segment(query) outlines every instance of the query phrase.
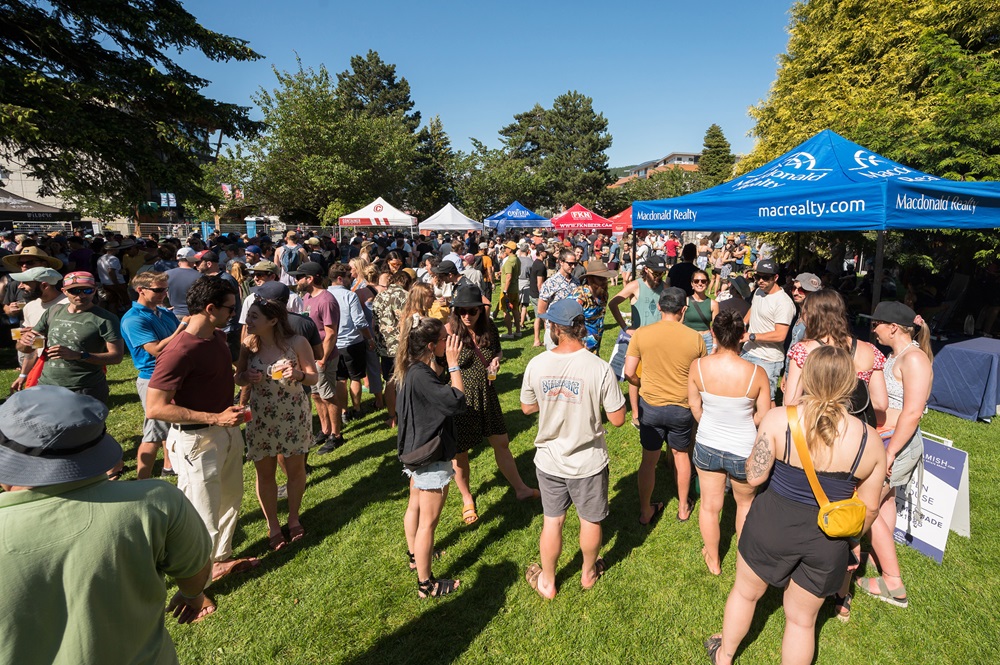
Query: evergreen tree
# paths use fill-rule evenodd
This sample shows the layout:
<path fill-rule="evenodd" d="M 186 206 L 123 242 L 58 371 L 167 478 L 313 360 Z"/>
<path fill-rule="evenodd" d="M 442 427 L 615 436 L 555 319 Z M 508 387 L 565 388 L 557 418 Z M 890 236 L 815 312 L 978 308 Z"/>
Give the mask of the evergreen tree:
<path fill-rule="evenodd" d="M 419 216 L 426 216 L 435 212 L 448 203 L 454 201 L 454 186 L 452 178 L 452 163 L 455 157 L 449 138 L 439 117 L 435 117 L 417 133 L 417 157 L 414 167 L 414 181 L 407 202 L 411 211 Z"/>
<path fill-rule="evenodd" d="M 350 61 L 351 68 L 337 75 L 338 82 L 336 91 L 338 102 L 343 110 L 361 112 L 377 117 L 399 115 L 411 132 L 415 132 L 420 125 L 421 116 L 418 111 L 412 111 L 414 104 L 410 97 L 410 85 L 404 77 L 397 80 L 395 65 L 384 63 L 377 52 L 369 50 L 366 56 L 354 55 Z"/>
<path fill-rule="evenodd" d="M 705 187 L 712 187 L 729 180 L 732 176 L 735 163 L 735 157 L 731 152 L 731 146 L 719 125 L 713 123 L 706 132 L 704 140 L 703 149 L 698 165 L 699 173 Z"/>

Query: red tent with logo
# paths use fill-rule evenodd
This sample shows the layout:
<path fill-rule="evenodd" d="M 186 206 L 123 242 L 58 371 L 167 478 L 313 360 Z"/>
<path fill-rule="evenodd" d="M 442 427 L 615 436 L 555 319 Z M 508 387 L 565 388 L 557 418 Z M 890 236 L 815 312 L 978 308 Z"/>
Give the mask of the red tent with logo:
<path fill-rule="evenodd" d="M 557 231 L 612 230 L 612 221 L 597 214 L 579 204 L 576 204 L 564 212 L 552 218 L 552 224 Z"/>
<path fill-rule="evenodd" d="M 613 233 L 625 233 L 632 229 L 632 208 L 631 206 L 610 218 Z"/>

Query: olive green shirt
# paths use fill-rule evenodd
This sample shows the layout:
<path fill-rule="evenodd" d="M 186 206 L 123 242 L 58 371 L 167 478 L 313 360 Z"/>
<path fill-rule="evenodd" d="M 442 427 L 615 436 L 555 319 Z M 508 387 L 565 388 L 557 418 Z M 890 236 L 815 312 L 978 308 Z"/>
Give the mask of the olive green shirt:
<path fill-rule="evenodd" d="M 107 352 L 107 343 L 121 342 L 119 318 L 108 311 L 96 306 L 86 311 L 74 313 L 68 312 L 68 306 L 58 305 L 45 311 L 32 330 L 46 337 L 45 346 L 66 346 L 76 351 L 94 353 Z M 106 380 L 103 366 L 76 360 L 51 359 L 45 362 L 39 382 L 44 385 L 57 385 L 71 390 L 100 387 Z"/>

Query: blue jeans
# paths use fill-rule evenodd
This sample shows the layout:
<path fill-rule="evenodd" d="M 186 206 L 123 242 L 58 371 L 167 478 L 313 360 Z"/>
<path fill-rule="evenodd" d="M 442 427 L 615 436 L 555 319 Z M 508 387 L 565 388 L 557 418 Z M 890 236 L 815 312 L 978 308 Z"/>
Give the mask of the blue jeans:
<path fill-rule="evenodd" d="M 784 367 L 784 360 L 780 361 L 772 362 L 761 359 L 751 354 L 746 353 L 742 353 L 740 357 L 764 369 L 768 377 L 770 388 L 770 393 L 771 401 L 774 402 L 777 385 Z"/>
<path fill-rule="evenodd" d="M 695 467 L 703 471 L 718 472 L 724 472 L 736 480 L 746 481 L 745 464 L 746 460 L 732 453 L 715 449 L 696 442 L 694 449 L 693 460 Z"/>

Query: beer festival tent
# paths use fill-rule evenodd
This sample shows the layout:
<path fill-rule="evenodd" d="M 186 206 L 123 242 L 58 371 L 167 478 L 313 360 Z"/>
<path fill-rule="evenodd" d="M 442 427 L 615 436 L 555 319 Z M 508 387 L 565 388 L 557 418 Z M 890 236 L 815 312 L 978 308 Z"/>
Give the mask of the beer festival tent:
<path fill-rule="evenodd" d="M 63 210 L 21 197 L 6 190 L 0 188 L 0 221 L 21 222 L 44 222 L 67 221 L 78 219 L 79 215 L 72 211 Z"/>
<path fill-rule="evenodd" d="M 338 219 L 339 226 L 344 227 L 372 226 L 383 227 L 411 227 L 418 222 L 416 218 L 402 212 L 385 201 L 381 196 L 374 201 L 361 209 Z"/>
<path fill-rule="evenodd" d="M 824 130 L 787 153 L 735 179 L 706 190 L 674 198 L 633 203 L 632 221 L 634 229 L 721 231 L 733 230 L 765 232 L 835 230 L 878 231 L 875 272 L 882 271 L 885 231 L 892 229 L 975 229 L 1000 227 L 1000 182 L 958 182 L 927 174 L 893 161 L 848 140 L 830 130 Z M 874 302 L 878 302 L 880 280 L 875 280 Z"/>
<path fill-rule="evenodd" d="M 449 202 L 440 210 L 418 225 L 419 232 L 436 231 L 466 231 L 470 230 L 483 231 L 483 225 L 465 215 Z"/>
<path fill-rule="evenodd" d="M 557 231 L 612 230 L 612 221 L 597 214 L 578 203 L 553 218 L 552 223 Z"/>
<path fill-rule="evenodd" d="M 548 219 L 530 210 L 515 200 L 505 209 L 488 217 L 484 221 L 486 228 L 493 229 L 502 234 L 509 228 L 551 228 L 552 224 Z"/>
<path fill-rule="evenodd" d="M 609 218 L 612 223 L 612 233 L 621 234 L 629 231 L 632 227 L 632 208 L 631 206 Z"/>

